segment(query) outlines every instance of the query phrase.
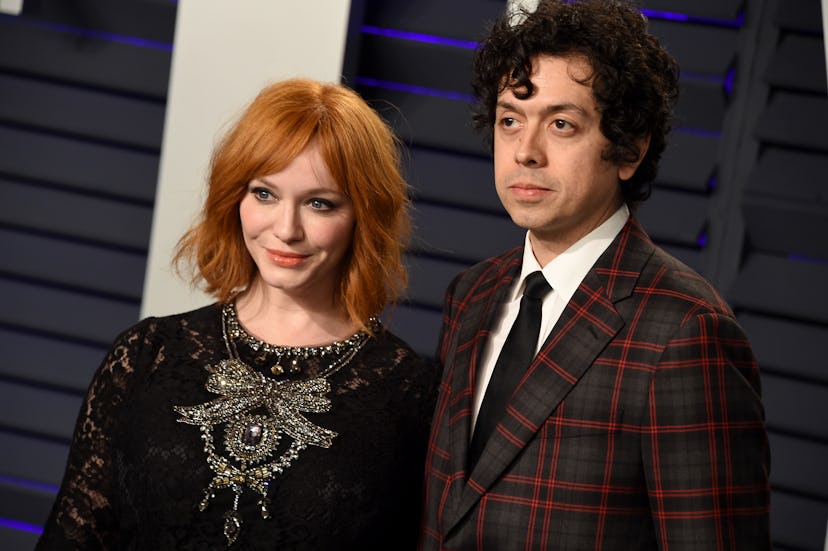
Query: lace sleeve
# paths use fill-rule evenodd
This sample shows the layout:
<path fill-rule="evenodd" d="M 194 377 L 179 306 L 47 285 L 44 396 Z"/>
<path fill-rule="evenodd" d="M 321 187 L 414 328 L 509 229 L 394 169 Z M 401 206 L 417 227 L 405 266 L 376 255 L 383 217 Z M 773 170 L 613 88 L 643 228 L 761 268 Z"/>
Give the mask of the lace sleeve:
<path fill-rule="evenodd" d="M 36 550 L 79 549 L 112 549 L 114 533 L 117 527 L 116 514 L 117 506 L 117 468 L 114 443 L 116 439 L 121 409 L 126 400 L 140 354 L 144 354 L 146 339 L 137 326 L 119 336 L 94 376 L 77 419 L 74 435 L 62 484 Z"/>

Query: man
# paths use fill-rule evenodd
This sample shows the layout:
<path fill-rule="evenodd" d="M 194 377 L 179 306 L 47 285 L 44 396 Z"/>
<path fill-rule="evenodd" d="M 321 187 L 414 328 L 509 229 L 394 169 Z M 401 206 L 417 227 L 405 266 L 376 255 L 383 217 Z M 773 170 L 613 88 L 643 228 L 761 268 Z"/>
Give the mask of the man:
<path fill-rule="evenodd" d="M 631 213 L 648 195 L 664 147 L 677 94 L 677 65 L 647 29 L 646 19 L 627 3 L 614 0 L 579 1 L 543 0 L 534 12 L 503 15 L 475 54 L 473 86 L 479 102 L 474 121 L 488 131 L 493 145 L 496 190 L 514 222 L 528 230 L 524 245 L 461 273 L 448 288 L 437 356 L 444 369 L 426 466 L 426 498 L 420 548 L 424 550 L 664 550 L 769 549 L 769 457 L 758 369 L 747 339 L 724 300 L 701 276 L 654 245 Z M 507 367 L 529 348 L 524 366 Z"/>

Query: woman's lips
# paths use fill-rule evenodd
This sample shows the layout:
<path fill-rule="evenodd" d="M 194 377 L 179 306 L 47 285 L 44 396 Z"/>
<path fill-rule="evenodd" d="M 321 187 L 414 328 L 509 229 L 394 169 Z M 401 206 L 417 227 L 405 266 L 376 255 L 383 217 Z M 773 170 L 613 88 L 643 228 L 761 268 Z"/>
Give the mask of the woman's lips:
<path fill-rule="evenodd" d="M 295 253 L 275 250 L 266 249 L 268 255 L 273 263 L 281 267 L 288 268 L 292 268 L 300 266 L 308 257 L 310 255 L 303 255 Z"/>

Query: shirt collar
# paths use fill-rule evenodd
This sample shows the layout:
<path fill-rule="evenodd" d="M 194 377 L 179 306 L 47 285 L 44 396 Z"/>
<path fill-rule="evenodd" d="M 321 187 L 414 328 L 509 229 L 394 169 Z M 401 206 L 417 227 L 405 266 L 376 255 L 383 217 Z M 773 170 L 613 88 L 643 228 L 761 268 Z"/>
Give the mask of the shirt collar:
<path fill-rule="evenodd" d="M 518 284 L 512 289 L 511 300 L 520 300 L 526 276 L 540 269 L 555 293 L 565 302 L 569 301 L 588 272 L 600 256 L 609 246 L 625 225 L 630 215 L 627 205 L 623 203 L 617 211 L 604 222 L 548 263 L 545 267 L 541 268 L 533 253 L 528 230 L 526 234 L 522 266 Z"/>

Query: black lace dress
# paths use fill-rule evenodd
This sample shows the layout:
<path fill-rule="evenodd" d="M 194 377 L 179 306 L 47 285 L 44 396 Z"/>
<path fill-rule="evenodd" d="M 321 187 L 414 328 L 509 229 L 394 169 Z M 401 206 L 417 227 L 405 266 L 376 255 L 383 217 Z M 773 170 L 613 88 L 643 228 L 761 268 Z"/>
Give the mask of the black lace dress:
<path fill-rule="evenodd" d="M 225 527 L 226 515 L 233 510 L 234 492 L 229 485 L 215 487 L 209 505 L 202 512 L 198 507 L 216 473 L 208 465 L 202 426 L 182 422 L 175 406 L 193 406 L 215 401 L 219 395 L 204 388 L 213 367 L 229 357 L 223 337 L 221 306 L 213 305 L 184 314 L 144 320 L 119 337 L 94 378 L 78 419 L 65 477 L 37 549 L 187 550 L 192 549 L 272 549 L 287 550 L 414 549 L 419 521 L 423 461 L 438 378 L 435 367 L 417 358 L 406 344 L 381 327 L 346 364 L 325 378 L 330 383 L 328 412 L 305 408 L 301 416 L 313 426 L 335 432 L 330 447 L 308 444 L 279 476 L 271 476 L 267 493 L 269 518 L 263 518 L 260 494 L 243 484 L 236 507 L 242 526 L 234 543 L 229 546 Z M 308 381 L 326 370 L 327 360 L 313 357 L 301 361 L 302 372 L 273 376 L 270 368 L 279 361 L 272 350 L 262 350 L 249 336 L 234 340 L 240 361 L 255 369 L 269 385 L 273 381 Z M 229 434 L 229 422 L 212 426 L 214 449 L 222 458 L 234 458 Z M 282 455 L 293 439 L 284 433 L 272 457 Z"/>

